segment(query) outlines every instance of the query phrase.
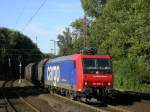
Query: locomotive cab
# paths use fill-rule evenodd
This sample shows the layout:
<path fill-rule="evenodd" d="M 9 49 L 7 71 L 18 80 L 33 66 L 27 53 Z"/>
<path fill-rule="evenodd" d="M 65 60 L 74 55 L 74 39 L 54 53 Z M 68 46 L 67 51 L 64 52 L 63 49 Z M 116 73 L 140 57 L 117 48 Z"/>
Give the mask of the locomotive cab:
<path fill-rule="evenodd" d="M 102 96 L 106 96 L 110 95 L 113 85 L 112 67 L 111 57 L 109 56 L 83 56 L 82 60 L 83 78 L 83 88 L 84 86 L 83 91 L 85 92 L 86 96 L 98 97 Z"/>

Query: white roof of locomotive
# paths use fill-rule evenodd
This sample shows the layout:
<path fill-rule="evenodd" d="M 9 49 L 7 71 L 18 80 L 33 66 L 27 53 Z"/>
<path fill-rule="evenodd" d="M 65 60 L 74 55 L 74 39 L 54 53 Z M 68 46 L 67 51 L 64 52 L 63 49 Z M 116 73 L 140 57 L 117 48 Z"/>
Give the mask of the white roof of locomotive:
<path fill-rule="evenodd" d="M 68 55 L 69 56 L 56 57 L 58 58 L 50 59 L 46 62 L 48 63 L 53 62 L 58 62 L 68 60 L 73 60 L 73 55 Z"/>

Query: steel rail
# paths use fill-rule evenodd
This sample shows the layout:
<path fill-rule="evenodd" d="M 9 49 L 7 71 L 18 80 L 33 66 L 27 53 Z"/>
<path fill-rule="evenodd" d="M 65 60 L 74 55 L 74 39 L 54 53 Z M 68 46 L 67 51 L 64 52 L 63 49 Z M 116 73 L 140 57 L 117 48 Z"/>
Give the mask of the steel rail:
<path fill-rule="evenodd" d="M 29 107 L 36 112 L 42 112 L 40 110 L 35 107 L 35 106 L 28 102 L 22 97 L 17 93 L 15 91 L 15 93 L 22 102 L 23 102 Z"/>
<path fill-rule="evenodd" d="M 69 98 L 56 94 L 50 94 L 57 97 L 61 99 L 63 99 L 69 102 L 74 103 L 78 105 L 80 105 L 86 108 L 88 108 L 94 111 L 99 112 L 109 112 L 109 111 L 102 109 L 89 105 L 82 102 L 77 101 L 69 99 Z"/>
<path fill-rule="evenodd" d="M 50 94 L 56 96 L 57 97 L 65 100 L 69 102 L 76 103 L 74 104 L 80 105 L 87 108 L 91 109 L 97 112 L 133 112 L 128 110 L 127 110 L 123 108 L 118 107 L 107 104 L 107 106 L 105 107 L 100 108 L 102 107 L 96 107 L 86 103 L 73 100 L 61 95 L 57 94 Z"/>
<path fill-rule="evenodd" d="M 10 101 L 6 96 L 5 94 L 5 90 L 1 91 L 1 92 L 3 100 L 4 98 L 5 104 L 4 106 L 7 108 L 8 108 L 8 105 L 14 112 L 18 112 L 11 102 Z M 9 111 L 7 110 L 6 110 L 7 112 Z M 11 110 L 11 112 L 12 112 L 12 111 Z"/>

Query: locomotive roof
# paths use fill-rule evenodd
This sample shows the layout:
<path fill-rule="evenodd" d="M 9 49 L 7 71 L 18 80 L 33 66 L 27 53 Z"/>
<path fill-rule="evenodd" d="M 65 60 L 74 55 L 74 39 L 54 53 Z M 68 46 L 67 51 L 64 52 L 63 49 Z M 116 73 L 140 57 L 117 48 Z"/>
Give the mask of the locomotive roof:
<path fill-rule="evenodd" d="M 74 55 L 63 56 L 52 59 L 50 59 L 46 62 L 48 63 L 53 62 L 63 61 L 68 60 L 74 60 L 76 56 L 82 56 L 82 58 L 86 58 L 84 57 L 91 58 L 111 58 L 111 56 L 105 55 L 88 55 L 76 54 L 72 54 Z"/>
<path fill-rule="evenodd" d="M 67 56 L 63 56 L 52 59 L 50 59 L 46 62 L 48 63 L 51 62 L 55 62 L 68 60 L 73 60 L 73 55 L 69 55 Z"/>

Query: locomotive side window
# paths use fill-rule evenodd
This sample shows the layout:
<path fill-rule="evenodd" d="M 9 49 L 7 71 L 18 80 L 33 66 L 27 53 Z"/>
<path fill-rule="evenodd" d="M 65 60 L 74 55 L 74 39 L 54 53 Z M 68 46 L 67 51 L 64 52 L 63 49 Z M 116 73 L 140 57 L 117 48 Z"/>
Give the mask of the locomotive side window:
<path fill-rule="evenodd" d="M 83 61 L 83 73 L 86 74 L 107 74 L 112 73 L 112 67 L 111 60 L 109 59 L 100 59 L 96 58 L 98 59 L 94 58 L 84 58 Z"/>

